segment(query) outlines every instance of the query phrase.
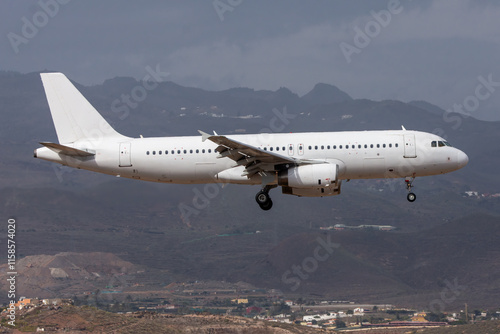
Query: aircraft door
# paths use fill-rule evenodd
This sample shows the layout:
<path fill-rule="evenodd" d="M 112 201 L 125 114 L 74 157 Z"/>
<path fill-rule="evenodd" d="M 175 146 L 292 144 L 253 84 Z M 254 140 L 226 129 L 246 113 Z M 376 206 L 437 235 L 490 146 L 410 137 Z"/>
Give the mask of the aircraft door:
<path fill-rule="evenodd" d="M 131 161 L 131 153 L 130 151 L 131 147 L 131 143 L 129 142 L 123 142 L 119 144 L 119 167 L 128 167 L 132 166 Z"/>
<path fill-rule="evenodd" d="M 304 145 L 302 144 L 298 144 L 298 153 L 299 155 L 303 155 L 304 153 Z"/>
<path fill-rule="evenodd" d="M 416 152 L 415 135 L 413 134 L 405 134 L 404 137 L 404 157 L 407 158 L 415 158 L 416 156 Z"/>
<path fill-rule="evenodd" d="M 294 154 L 294 146 L 293 144 L 289 144 L 288 147 L 288 152 L 289 156 L 293 156 Z"/>

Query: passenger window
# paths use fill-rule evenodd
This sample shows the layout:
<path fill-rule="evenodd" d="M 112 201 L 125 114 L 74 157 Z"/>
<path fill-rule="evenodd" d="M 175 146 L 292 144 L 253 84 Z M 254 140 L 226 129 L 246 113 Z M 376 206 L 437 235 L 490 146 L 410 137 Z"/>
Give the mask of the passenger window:
<path fill-rule="evenodd" d="M 211 149 L 208 149 L 208 153 L 211 153 Z"/>
<path fill-rule="evenodd" d="M 147 150 L 146 155 L 149 155 L 151 153 L 148 151 Z"/>
<path fill-rule="evenodd" d="M 333 149 L 336 149 L 337 148 L 336 145 L 333 145 Z"/>
<path fill-rule="evenodd" d="M 330 149 L 330 145 L 328 145 L 327 147 L 328 151 Z"/>
<path fill-rule="evenodd" d="M 339 149 L 342 149 L 342 145 L 339 145 Z"/>
<path fill-rule="evenodd" d="M 361 145 L 358 145 L 358 149 L 361 149 Z"/>
<path fill-rule="evenodd" d="M 380 144 L 377 144 L 377 148 L 380 148 Z"/>
<path fill-rule="evenodd" d="M 202 153 L 205 153 L 205 149 L 202 149 Z"/>
<path fill-rule="evenodd" d="M 285 151 L 285 146 L 284 147 L 283 145 L 282 150 Z"/>
<path fill-rule="evenodd" d="M 370 144 L 370 148 L 373 148 L 374 147 L 373 144 Z"/>
<path fill-rule="evenodd" d="M 310 146 L 307 147 L 309 148 L 307 149 L 312 150 L 312 147 Z"/>
<path fill-rule="evenodd" d="M 190 151 L 191 155 L 193 152 L 192 148 Z"/>
<path fill-rule="evenodd" d="M 390 143 L 389 146 L 389 148 L 392 148 L 392 143 Z"/>
<path fill-rule="evenodd" d="M 273 147 L 270 147 L 270 151 L 273 151 Z"/>
<path fill-rule="evenodd" d="M 168 150 L 165 150 L 165 154 L 167 155 L 168 154 Z"/>
<path fill-rule="evenodd" d="M 161 149 L 158 153 L 160 156 L 162 153 Z"/>
<path fill-rule="evenodd" d="M 383 148 L 386 148 L 386 144 L 383 144 Z"/>
<path fill-rule="evenodd" d="M 183 150 L 183 153 L 186 154 L 187 152 L 187 150 Z"/>
<path fill-rule="evenodd" d="M 315 147 L 315 150 L 319 149 L 318 148 L 317 144 Z"/>
<path fill-rule="evenodd" d="M 199 149 L 196 149 L 196 153 L 198 154 L 199 153 Z"/>
<path fill-rule="evenodd" d="M 396 142 L 395 147 L 398 147 L 398 144 Z"/>

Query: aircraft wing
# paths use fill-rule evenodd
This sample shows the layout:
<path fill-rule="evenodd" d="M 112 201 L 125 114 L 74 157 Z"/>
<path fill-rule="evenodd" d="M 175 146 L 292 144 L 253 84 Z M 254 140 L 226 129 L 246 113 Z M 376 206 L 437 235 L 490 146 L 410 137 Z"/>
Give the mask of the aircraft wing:
<path fill-rule="evenodd" d="M 257 147 L 247 144 L 219 135 L 211 135 L 200 130 L 199 131 L 202 136 L 202 141 L 209 140 L 219 145 L 215 150 L 220 153 L 219 158 L 227 157 L 237 162 L 238 165 L 245 165 L 245 174 L 249 177 L 257 173 L 269 171 L 276 171 L 279 165 L 298 165 L 307 162 L 273 152 L 267 151 Z"/>

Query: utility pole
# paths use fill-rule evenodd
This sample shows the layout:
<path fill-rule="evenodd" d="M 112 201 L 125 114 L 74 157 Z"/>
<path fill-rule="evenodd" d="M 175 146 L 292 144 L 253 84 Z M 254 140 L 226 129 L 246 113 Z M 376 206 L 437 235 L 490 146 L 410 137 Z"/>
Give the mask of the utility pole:
<path fill-rule="evenodd" d="M 465 304 L 465 318 L 467 324 L 468 322 L 468 306 L 466 302 Z"/>

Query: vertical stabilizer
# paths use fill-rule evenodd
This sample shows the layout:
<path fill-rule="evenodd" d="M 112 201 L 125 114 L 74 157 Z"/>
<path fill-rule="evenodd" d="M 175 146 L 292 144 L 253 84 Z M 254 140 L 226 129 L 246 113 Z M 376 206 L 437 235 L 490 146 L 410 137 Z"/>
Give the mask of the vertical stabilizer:
<path fill-rule="evenodd" d="M 125 138 L 113 129 L 109 124 L 76 88 L 63 73 L 42 73 L 41 77 L 58 138 L 60 144 L 66 144 L 75 142 L 81 140 L 94 141 L 98 141 L 108 137 Z"/>

